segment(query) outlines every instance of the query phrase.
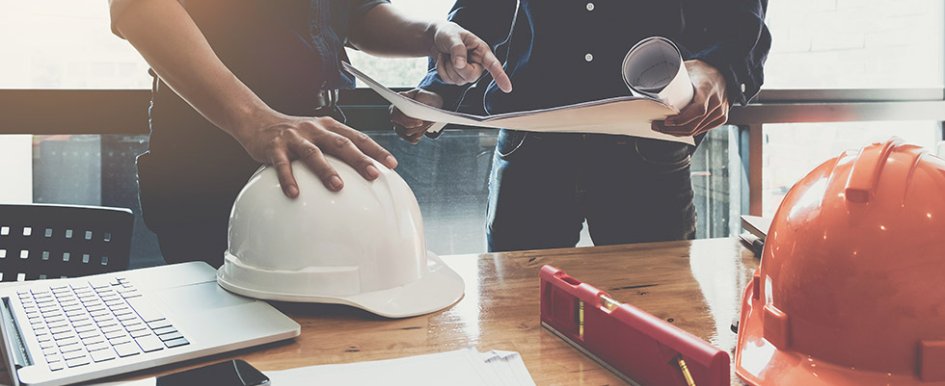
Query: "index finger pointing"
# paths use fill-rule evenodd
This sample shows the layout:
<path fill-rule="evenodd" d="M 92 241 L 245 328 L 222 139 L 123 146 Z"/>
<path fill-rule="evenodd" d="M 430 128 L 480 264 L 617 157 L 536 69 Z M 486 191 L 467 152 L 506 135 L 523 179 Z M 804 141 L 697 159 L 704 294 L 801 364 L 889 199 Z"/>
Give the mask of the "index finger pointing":
<path fill-rule="evenodd" d="M 477 49 L 483 50 L 482 57 L 483 67 L 491 74 L 497 85 L 503 92 L 508 93 L 512 92 L 512 84 L 510 79 L 504 70 L 502 64 L 484 42 L 482 42 Z"/>

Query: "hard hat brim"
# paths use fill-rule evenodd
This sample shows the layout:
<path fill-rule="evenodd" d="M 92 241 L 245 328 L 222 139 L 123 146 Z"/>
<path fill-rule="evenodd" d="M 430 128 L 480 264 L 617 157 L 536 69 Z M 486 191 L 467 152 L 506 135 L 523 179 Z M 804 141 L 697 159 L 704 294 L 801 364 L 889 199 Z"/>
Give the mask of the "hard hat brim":
<path fill-rule="evenodd" d="M 388 318 L 404 318 L 428 314 L 451 306 L 463 297 L 465 288 L 464 280 L 451 268 L 433 253 L 428 253 L 427 270 L 420 279 L 405 285 L 389 289 L 348 296 L 331 297 L 300 294 L 281 293 L 245 287 L 228 280 L 222 268 L 218 270 L 217 281 L 221 287 L 233 293 L 258 299 L 289 302 L 342 304 L 352 306 Z"/>
<path fill-rule="evenodd" d="M 735 373 L 748 384 L 755 386 L 782 385 L 833 386 L 879 384 L 943 386 L 945 382 L 921 382 L 917 377 L 910 375 L 883 373 L 850 368 L 822 361 L 804 354 L 779 349 L 763 337 L 763 324 L 761 308 L 753 309 L 752 300 L 754 281 L 750 281 L 743 296 L 741 316 L 738 331 L 738 338 L 735 356 Z"/>

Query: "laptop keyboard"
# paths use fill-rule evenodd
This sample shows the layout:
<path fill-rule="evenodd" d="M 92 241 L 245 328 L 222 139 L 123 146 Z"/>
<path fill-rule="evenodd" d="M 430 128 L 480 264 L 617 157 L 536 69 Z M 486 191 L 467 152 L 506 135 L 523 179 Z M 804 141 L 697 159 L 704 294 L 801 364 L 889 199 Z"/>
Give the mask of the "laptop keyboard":
<path fill-rule="evenodd" d="M 189 341 L 127 280 L 121 277 L 95 279 L 86 283 L 60 284 L 41 289 L 19 290 L 17 294 L 51 371 L 74 368 L 130 356 L 145 355 L 188 345 Z"/>

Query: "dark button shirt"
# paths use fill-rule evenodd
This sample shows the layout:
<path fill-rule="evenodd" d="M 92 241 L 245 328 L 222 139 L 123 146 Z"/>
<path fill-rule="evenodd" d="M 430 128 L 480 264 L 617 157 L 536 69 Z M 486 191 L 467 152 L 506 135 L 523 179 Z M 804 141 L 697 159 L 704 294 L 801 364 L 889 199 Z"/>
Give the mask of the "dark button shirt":
<path fill-rule="evenodd" d="M 283 113 L 295 115 L 315 115 L 317 93 L 324 88 L 352 88 L 355 80 L 341 71 L 340 61 L 347 60 L 344 49 L 350 24 L 384 0 L 187 0 L 182 3 L 222 62 L 244 83 L 272 108 Z M 166 160 L 172 157 L 183 164 L 212 152 L 216 156 L 247 157 L 239 144 L 225 133 L 208 122 L 160 80 L 156 79 L 153 93 L 151 111 L 151 153 Z"/>
<path fill-rule="evenodd" d="M 499 113 L 552 107 L 630 94 L 621 78 L 621 65 L 625 55 L 635 43 L 648 36 L 664 36 L 678 43 L 685 59 L 700 59 L 719 69 L 726 76 L 731 102 L 744 104 L 757 93 L 763 82 L 762 68 L 772 40 L 763 20 L 768 0 L 522 0 L 513 29 L 512 24 L 516 9 L 516 0 L 458 0 L 450 12 L 450 19 L 481 37 L 493 47 L 502 61 L 507 55 L 506 71 L 512 80 L 513 92 L 505 95 L 492 82 L 487 88 L 484 101 L 487 113 Z M 458 106 L 467 88 L 444 84 L 432 68 L 419 87 L 442 94 L 448 108 Z"/>
<path fill-rule="evenodd" d="M 346 59 L 344 50 L 350 22 L 386 0 L 285 0 L 273 1 L 251 0 L 185 0 L 183 4 L 224 64 L 268 103 L 275 103 L 275 107 L 293 107 L 293 103 L 313 103 L 311 95 L 323 88 L 349 88 L 354 86 L 353 79 L 341 71 L 339 62 Z"/>

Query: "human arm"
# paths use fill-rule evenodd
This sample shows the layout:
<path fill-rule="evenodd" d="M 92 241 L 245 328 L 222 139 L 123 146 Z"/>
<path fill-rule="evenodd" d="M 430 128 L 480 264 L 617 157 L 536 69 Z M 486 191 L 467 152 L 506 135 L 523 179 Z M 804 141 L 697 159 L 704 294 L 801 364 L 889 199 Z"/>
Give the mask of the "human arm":
<path fill-rule="evenodd" d="M 684 4 L 684 13 L 687 17 L 686 29 L 680 43 L 685 52 L 686 63 L 695 88 L 694 100 L 677 115 L 661 122 L 654 122 L 654 129 L 671 134 L 687 136 L 701 134 L 727 121 L 729 109 L 732 103 L 744 105 L 758 93 L 764 81 L 763 67 L 771 44 L 771 36 L 764 22 L 767 0 L 686 0 Z"/>
<path fill-rule="evenodd" d="M 486 71 L 496 80 L 499 87 L 507 92 L 511 91 L 511 84 L 500 63 L 493 53 L 491 47 L 476 35 L 453 22 L 445 21 L 428 22 L 409 17 L 390 4 L 380 4 L 352 22 L 350 43 L 358 49 L 379 56 L 430 56 L 435 62 L 435 70 L 438 77 L 448 84 L 461 86 L 475 81 Z"/>
<path fill-rule="evenodd" d="M 449 19 L 478 36 L 492 49 L 498 51 L 499 46 L 507 44 L 506 40 L 511 34 L 510 30 L 516 11 L 516 0 L 457 0 L 449 14 Z M 435 107 L 456 110 L 471 84 L 458 85 L 443 77 L 437 67 L 436 62 L 431 61 L 430 69 L 417 88 L 403 94 L 418 101 Z M 403 138 L 413 143 L 418 142 L 432 123 L 412 118 L 405 115 L 395 107 L 391 107 L 391 120 L 397 133 Z M 509 89 L 504 88 L 500 80 L 496 78 L 497 86 L 508 93 Z"/>
<path fill-rule="evenodd" d="M 330 118 L 297 117 L 283 114 L 271 108 L 233 74 L 217 56 L 204 36 L 188 13 L 177 0 L 110 0 L 112 31 L 128 40 L 141 54 L 159 77 L 206 119 L 235 138 L 253 159 L 261 163 L 271 165 L 276 169 L 284 192 L 288 197 L 297 197 L 299 193 L 290 165 L 291 160 L 300 159 L 317 174 L 330 190 L 340 190 L 344 183 L 325 158 L 325 154 L 333 155 L 356 168 L 364 178 L 372 180 L 380 174 L 373 165 L 372 157 L 391 169 L 397 165 L 396 158 L 367 136 Z"/>

